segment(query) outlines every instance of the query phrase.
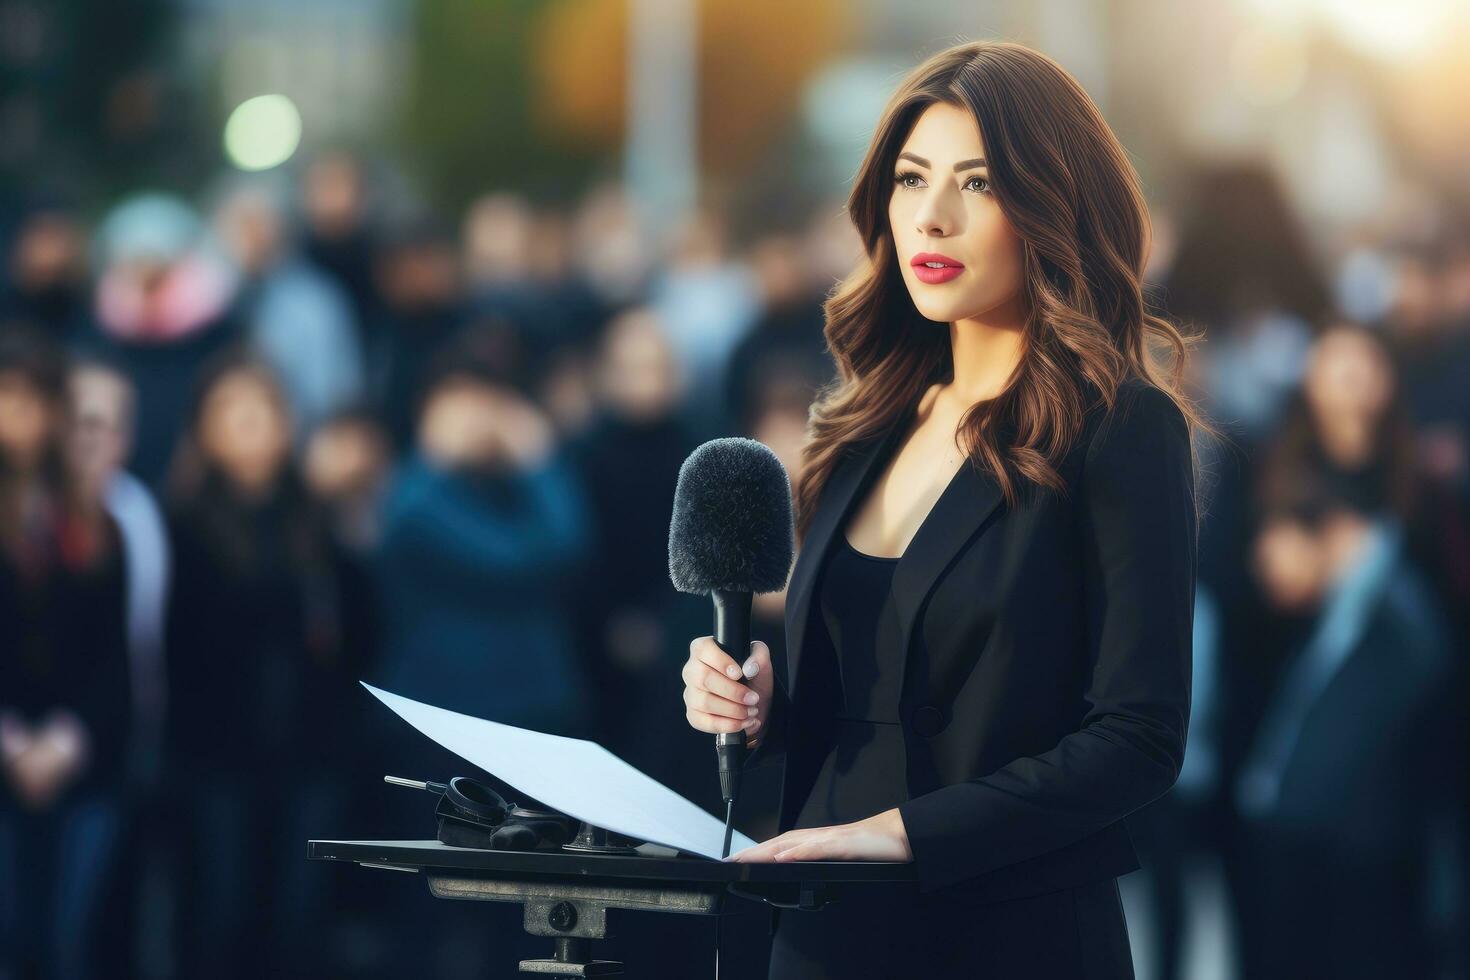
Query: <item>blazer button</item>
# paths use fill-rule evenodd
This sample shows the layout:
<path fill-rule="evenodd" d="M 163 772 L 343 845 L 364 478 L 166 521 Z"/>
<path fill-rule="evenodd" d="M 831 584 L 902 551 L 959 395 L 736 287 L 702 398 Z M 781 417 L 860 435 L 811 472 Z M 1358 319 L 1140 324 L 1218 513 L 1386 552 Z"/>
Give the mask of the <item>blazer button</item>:
<path fill-rule="evenodd" d="M 922 705 L 914 711 L 911 723 L 913 730 L 918 734 L 925 737 L 931 737 L 938 734 L 944 727 L 943 715 L 938 707 L 931 705 Z"/>

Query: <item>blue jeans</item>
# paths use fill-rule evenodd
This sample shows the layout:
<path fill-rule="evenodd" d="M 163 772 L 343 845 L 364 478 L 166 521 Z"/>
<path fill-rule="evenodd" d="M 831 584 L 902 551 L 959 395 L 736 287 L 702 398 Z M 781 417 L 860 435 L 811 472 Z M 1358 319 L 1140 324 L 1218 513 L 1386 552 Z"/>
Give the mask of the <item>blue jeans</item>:
<path fill-rule="evenodd" d="M 0 805 L 0 977 L 36 972 L 45 977 L 80 978 L 98 975 L 97 934 L 101 900 L 115 868 L 123 813 L 119 801 L 109 794 L 87 793 L 64 800 L 45 810 L 33 812 L 11 803 Z"/>

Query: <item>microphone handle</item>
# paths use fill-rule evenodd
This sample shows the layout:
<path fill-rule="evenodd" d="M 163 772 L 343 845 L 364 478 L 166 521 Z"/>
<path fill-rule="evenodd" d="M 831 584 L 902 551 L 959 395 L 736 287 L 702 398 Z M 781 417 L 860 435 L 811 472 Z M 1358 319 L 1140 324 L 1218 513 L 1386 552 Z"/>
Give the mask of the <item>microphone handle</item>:
<path fill-rule="evenodd" d="M 714 606 L 714 620 L 713 637 L 718 646 L 742 666 L 749 655 L 751 625 L 752 593 L 739 591 L 716 589 L 710 592 Z M 746 732 L 742 730 L 718 733 L 715 737 L 723 801 L 728 804 L 735 799 L 738 791 L 746 746 Z"/>
<path fill-rule="evenodd" d="M 717 644 L 739 664 L 743 665 L 750 652 L 751 613 L 753 597 L 751 592 L 730 591 L 717 589 L 711 592 L 714 606 L 714 620 L 713 637 Z"/>

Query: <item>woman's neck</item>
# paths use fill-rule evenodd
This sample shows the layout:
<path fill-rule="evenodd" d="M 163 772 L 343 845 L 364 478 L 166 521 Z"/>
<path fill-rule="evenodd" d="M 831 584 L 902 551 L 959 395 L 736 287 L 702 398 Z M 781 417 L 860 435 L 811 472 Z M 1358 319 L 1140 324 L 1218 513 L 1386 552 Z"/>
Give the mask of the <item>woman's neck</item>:
<path fill-rule="evenodd" d="M 236 501 L 250 507 L 259 507 L 269 502 L 274 497 L 279 479 L 279 470 L 266 473 L 232 474 L 226 478 L 229 491 Z"/>
<path fill-rule="evenodd" d="M 949 324 L 953 371 L 953 379 L 941 389 L 941 397 L 965 409 L 978 402 L 996 397 L 1005 387 L 1020 362 L 1025 344 L 1025 317 L 1014 300 L 979 317 L 958 319 Z"/>
<path fill-rule="evenodd" d="M 1324 450 L 1334 463 L 1346 469 L 1358 469 L 1370 461 L 1373 455 L 1374 437 L 1373 420 L 1359 414 L 1331 419 L 1319 426 L 1319 436 Z"/>

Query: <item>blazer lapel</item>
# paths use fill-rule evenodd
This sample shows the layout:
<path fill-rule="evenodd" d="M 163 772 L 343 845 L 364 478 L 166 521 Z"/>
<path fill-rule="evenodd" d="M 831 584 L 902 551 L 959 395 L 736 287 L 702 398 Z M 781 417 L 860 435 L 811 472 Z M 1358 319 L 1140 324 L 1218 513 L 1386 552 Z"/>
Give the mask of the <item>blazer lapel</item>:
<path fill-rule="evenodd" d="M 999 486 L 989 474 L 978 472 L 971 462 L 964 463 L 921 524 L 894 571 L 893 589 L 902 640 L 905 677 L 912 633 L 919 609 L 946 568 L 1003 499 Z M 855 503 L 863 498 L 906 428 L 895 423 L 884 437 L 870 444 L 869 448 L 846 458 L 835 468 L 823 490 L 802 545 L 789 583 L 785 612 L 787 651 L 787 692 L 794 700 L 797 687 L 800 661 L 812 610 L 817 575 Z"/>
<path fill-rule="evenodd" d="M 893 596 L 903 645 L 902 654 L 904 669 L 900 678 L 906 681 L 913 636 L 919 614 L 927 597 L 956 557 L 968 544 L 1004 499 L 999 485 L 987 471 L 981 471 L 970 461 L 965 462 L 927 515 L 894 571 Z"/>

